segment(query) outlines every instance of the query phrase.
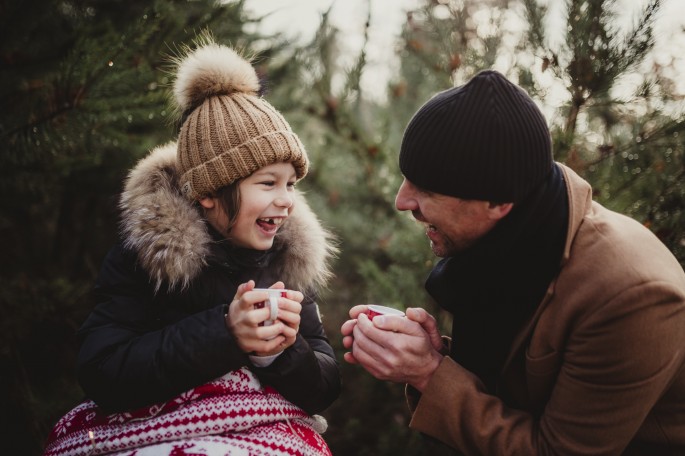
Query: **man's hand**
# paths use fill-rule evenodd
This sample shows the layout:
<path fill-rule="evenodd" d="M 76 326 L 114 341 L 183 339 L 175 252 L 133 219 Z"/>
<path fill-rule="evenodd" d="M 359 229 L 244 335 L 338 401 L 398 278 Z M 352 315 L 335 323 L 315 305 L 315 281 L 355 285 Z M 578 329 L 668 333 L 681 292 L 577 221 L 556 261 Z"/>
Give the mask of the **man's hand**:
<path fill-rule="evenodd" d="M 429 337 L 431 344 L 435 350 L 444 355 L 445 347 L 440 332 L 439 332 L 436 319 L 423 308 L 407 308 L 406 313 L 407 318 L 420 324 Z"/>
<path fill-rule="evenodd" d="M 406 317 L 388 315 L 377 316 L 371 321 L 366 315 L 366 305 L 354 306 L 350 311 L 351 320 L 346 321 L 341 328 L 344 347 L 352 351 L 344 354 L 344 358 L 347 362 L 360 365 L 378 379 L 401 383 L 408 383 L 422 392 L 442 359 L 442 342 L 435 319 L 423 309 L 417 308 L 406 309 Z"/>

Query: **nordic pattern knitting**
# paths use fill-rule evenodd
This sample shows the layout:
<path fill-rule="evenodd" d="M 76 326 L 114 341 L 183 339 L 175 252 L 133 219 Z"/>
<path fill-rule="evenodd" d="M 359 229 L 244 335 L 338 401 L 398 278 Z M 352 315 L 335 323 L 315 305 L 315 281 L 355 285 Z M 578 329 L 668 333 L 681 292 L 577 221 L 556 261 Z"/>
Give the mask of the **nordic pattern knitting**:
<path fill-rule="evenodd" d="M 166 402 L 129 412 L 106 415 L 91 401 L 84 402 L 65 415 L 55 426 L 48 439 L 44 455 L 66 455 L 135 454 L 135 456 L 188 454 L 203 455 L 257 455 L 320 456 L 332 454 L 320 434 L 325 431 L 326 425 L 322 417 L 312 417 L 285 399 L 273 388 L 262 386 L 252 372 L 245 367 L 225 375 L 214 381 L 185 392 Z"/>

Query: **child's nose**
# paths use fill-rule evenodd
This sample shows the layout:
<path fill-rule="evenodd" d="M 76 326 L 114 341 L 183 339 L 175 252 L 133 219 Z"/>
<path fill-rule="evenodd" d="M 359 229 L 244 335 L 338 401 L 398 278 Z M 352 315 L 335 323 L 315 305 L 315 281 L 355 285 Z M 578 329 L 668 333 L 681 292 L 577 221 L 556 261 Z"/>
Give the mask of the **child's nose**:
<path fill-rule="evenodd" d="M 283 207 L 290 208 L 293 204 L 294 199 L 293 198 L 292 194 L 289 192 L 283 192 L 282 194 L 277 197 L 274 201 L 274 204 L 279 207 Z"/>

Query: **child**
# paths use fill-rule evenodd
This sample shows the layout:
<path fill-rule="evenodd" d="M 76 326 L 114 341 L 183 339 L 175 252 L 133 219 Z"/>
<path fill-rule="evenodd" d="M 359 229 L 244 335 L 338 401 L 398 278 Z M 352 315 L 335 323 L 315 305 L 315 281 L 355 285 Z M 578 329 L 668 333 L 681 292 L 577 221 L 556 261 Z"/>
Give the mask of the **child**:
<path fill-rule="evenodd" d="M 79 331 L 78 381 L 90 399 L 62 418 L 50 436 L 45 454 L 102 454 L 136 449 L 137 454 L 183 454 L 201 451 L 206 454 L 330 454 L 319 434 L 326 428 L 322 418 L 310 416 L 327 408 L 340 394 L 340 375 L 333 351 L 326 337 L 314 297 L 329 277 L 328 261 L 336 250 L 328 234 L 294 186 L 309 170 L 305 149 L 280 113 L 258 95 L 260 85 L 254 68 L 237 53 L 205 36 L 195 49 L 178 59 L 174 95 L 183 121 L 177 142 L 156 148 L 131 171 L 121 198 L 122 240 L 108 253 L 95 288 L 96 307 Z M 268 299 L 266 291 L 255 291 L 255 287 L 288 288 L 286 296 L 278 298 L 277 318 L 271 326 L 263 325 L 271 310 L 254 306 Z"/>

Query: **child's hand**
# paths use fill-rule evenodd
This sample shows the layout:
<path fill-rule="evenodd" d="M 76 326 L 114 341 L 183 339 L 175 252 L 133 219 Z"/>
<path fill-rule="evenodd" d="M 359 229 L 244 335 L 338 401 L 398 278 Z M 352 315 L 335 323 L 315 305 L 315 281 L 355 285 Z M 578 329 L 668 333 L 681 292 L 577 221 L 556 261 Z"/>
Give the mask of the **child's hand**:
<path fill-rule="evenodd" d="M 301 292 L 294 290 L 288 290 L 286 297 L 279 298 L 279 304 L 278 321 L 285 325 L 281 334 L 286 338 L 279 347 L 282 350 L 294 344 L 296 336 L 299 331 L 300 319 L 300 315 L 302 308 L 301 303 L 304 297 Z M 277 282 L 269 288 L 283 288 L 283 282 Z"/>
<path fill-rule="evenodd" d="M 269 307 L 255 309 L 255 304 L 269 299 L 264 292 L 252 291 L 255 287 L 255 282 L 251 280 L 239 286 L 236 294 L 230 306 L 226 320 L 226 325 L 233 334 L 239 346 L 244 352 L 264 356 L 276 354 L 293 344 L 299 328 L 302 293 L 295 291 L 289 291 L 286 298 L 278 298 L 279 303 L 278 318 L 271 326 L 260 326 L 265 320 L 269 319 L 270 311 Z M 282 282 L 278 282 L 270 288 L 283 288 Z"/>
<path fill-rule="evenodd" d="M 233 300 L 229 306 L 228 313 L 226 317 L 226 325 L 233 335 L 239 346 L 244 352 L 263 356 L 278 353 L 280 344 L 284 342 L 285 336 L 281 335 L 282 329 L 285 325 L 277 321 L 272 326 L 258 326 L 269 318 L 270 311 L 268 307 L 256 309 L 254 304 L 268 299 L 265 293 L 253 292 L 256 283 L 251 280 L 248 282 L 240 285 Z"/>

